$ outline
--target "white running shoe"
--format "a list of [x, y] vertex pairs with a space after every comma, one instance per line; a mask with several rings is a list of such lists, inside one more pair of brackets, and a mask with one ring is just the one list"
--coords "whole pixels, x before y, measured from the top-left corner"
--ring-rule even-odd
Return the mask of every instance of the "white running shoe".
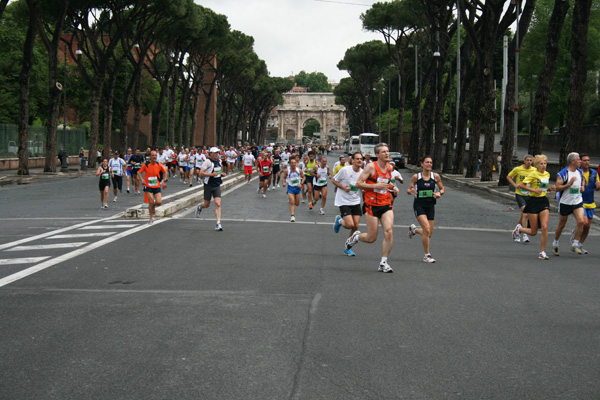
[[516, 243], [520, 243], [521, 242], [521, 238], [520, 234], [517, 234], [514, 240]]
[[321, 215], [325, 215], [325, 212], [323, 208], [320, 208], [319, 214]]
[[512, 233], [513, 240], [515, 240], [520, 233], [520, 230], [522, 226], [521, 224], [517, 224], [515, 228]]
[[580, 246], [573, 244], [571, 248], [572, 251], [579, 255], [583, 254], [583, 253]]
[[220, 223], [217, 223], [215, 229], [217, 231], [223, 231], [223, 229]]
[[148, 224], [153, 224], [154, 220], [154, 218], [150, 218], [148, 222]]
[[416, 225], [412, 224], [409, 227], [408, 231], [408, 235], [409, 239], [413, 237], [416, 233]]
[[384, 263], [380, 263], [378, 270], [380, 272], [389, 273], [393, 273], [393, 270], [386, 261]]
[[113, 202], [117, 202], [117, 198], [119, 197], [115, 197], [113, 201]]
[[196, 208], [195, 213], [195, 217], [198, 218], [199, 218], [202, 211], [202, 203], [199, 203]]
[[307, 202], [306, 201], [304, 198], [300, 201], [303, 203]]
[[295, 222], [296, 220], [295, 221], [295, 216], [291, 216], [290, 221], [291, 222]]
[[267, 187], [267, 191], [270, 191], [270, 187]]
[[541, 260], [549, 260], [549, 258], [545, 252], [546, 251], [543, 251], [539, 253], [539, 257], [537, 257]]
[[267, 197], [266, 194], [263, 193], [262, 196], [262, 198], [266, 198]]
[[348, 250], [357, 243], [358, 243], [359, 239], [360, 231], [356, 230], [353, 235], [346, 240], [345, 245], [345, 249]]
[[530, 241], [530, 240], [527, 234], [523, 234], [522, 237], [522, 238], [521, 242], [524, 243], [529, 243]]
[[581, 250], [583, 255], [584, 253], [584, 255], [588, 254], [588, 251], [581, 246], [581, 243], [579, 247]]
[[281, 185], [277, 184], [277, 188], [280, 188], [280, 186]]
[[430, 255], [432, 254], [426, 254], [423, 259], [423, 262], [430, 263], [434, 263], [437, 261]]

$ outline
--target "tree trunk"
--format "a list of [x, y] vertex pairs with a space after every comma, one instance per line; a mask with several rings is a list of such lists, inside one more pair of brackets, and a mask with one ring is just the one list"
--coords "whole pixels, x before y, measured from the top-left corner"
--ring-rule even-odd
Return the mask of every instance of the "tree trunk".
[[584, 114], [584, 105], [585, 85], [587, 77], [588, 44], [588, 36], [589, 18], [592, 0], [577, 0], [575, 4], [573, 12], [572, 37], [570, 88], [568, 99], [568, 104], [566, 130], [566, 139], [561, 149], [560, 160], [560, 165], [566, 165], [567, 161], [567, 156], [569, 153], [577, 150], [579, 146], [580, 133], [583, 122]]
[[513, 164], [512, 155], [514, 147], [518, 145], [518, 143], [514, 143], [514, 117], [515, 115], [513, 102], [515, 89], [515, 74], [514, 51], [514, 38], [513, 43], [509, 48], [508, 69], [508, 77], [506, 87], [506, 97], [505, 106], [503, 111], [504, 115], [504, 127], [502, 147], [502, 158], [500, 175], [499, 180], [499, 186], [505, 186], [509, 184], [506, 178], [508, 174], [513, 168]]
[[[177, 98], [178, 76], [178, 69], [175, 69], [175, 72], [171, 89], [169, 93], [168, 103], [169, 109], [169, 118], [168, 137], [174, 137], [175, 135], [176, 104]], [[178, 138], [178, 142], [180, 146], [184, 146], [184, 144], [181, 130], [179, 130]]]
[[476, 90], [473, 91], [470, 101], [471, 107], [471, 130], [469, 142], [469, 150], [468, 155], [467, 168], [465, 177], [469, 178], [473, 178], [477, 176], [477, 169], [479, 158], [479, 149], [481, 128], [484, 111], [480, 100], [484, 98], [482, 91], [482, 83], [481, 74], [478, 74], [475, 81], [476, 85]]
[[412, 133], [411, 131], [409, 150], [408, 159], [409, 163], [414, 165], [418, 165], [419, 157], [419, 150], [420, 134], [421, 130], [419, 114], [421, 110], [420, 96], [414, 103], [412, 111]]
[[30, 12], [30, 20], [24, 44], [22, 67], [19, 79], [20, 90], [19, 109], [18, 132], [18, 156], [19, 162], [17, 175], [29, 175], [28, 162], [28, 136], [29, 114], [29, 100], [31, 71], [33, 60], [33, 50], [35, 41], [36, 31], [35, 21], [36, 9], [35, 1], [28, 1]]
[[106, 96], [104, 100], [103, 109], [104, 116], [103, 131], [103, 142], [104, 146], [103, 148], [104, 152], [103, 154], [105, 158], [110, 158], [112, 155], [112, 131], [113, 109], [113, 102], [114, 94], [116, 83], [116, 70], [118, 70], [118, 67], [116, 67], [114, 72], [110, 75], [109, 80], [109, 84], [107, 88]]
[[54, 51], [48, 54], [49, 71], [49, 88], [48, 111], [46, 141], [45, 152], [46, 150], [44, 172], [56, 172], [57, 154], [57, 129], [59, 114], [59, 109], [62, 90], [58, 89], [56, 85], [58, 81], [58, 70], [57, 47]]
[[494, 80], [491, 67], [493, 64], [493, 50], [491, 54], [486, 54], [486, 69], [489, 73], [483, 75], [483, 82], [482, 89], [484, 98], [485, 108], [484, 118], [485, 134], [484, 145], [481, 166], [481, 181], [493, 181], [493, 167], [495, 163], [494, 156], [496, 112], [495, 104], [496, 100], [496, 96], [494, 88]]
[[132, 132], [131, 145], [133, 149], [139, 147], [139, 130], [141, 119], [141, 108], [142, 110], [141, 92], [142, 68], [144, 64], [145, 56], [147, 50], [145, 47], [138, 53], [139, 57], [134, 73], [134, 78], [135, 80], [133, 96], [134, 114]]
[[556, 71], [560, 37], [565, 18], [569, 7], [569, 1], [555, 0], [554, 8], [549, 23], [546, 44], [544, 62], [538, 80], [538, 88], [536, 93], [532, 116], [531, 129], [529, 140], [529, 154], [536, 155], [542, 153], [543, 134], [545, 125], [545, 120], [549, 105], [553, 79]]
[[88, 161], [88, 168], [94, 169], [96, 166], [96, 161], [98, 145], [99, 119], [100, 95], [97, 89], [93, 89], [90, 104], [90, 145]]
[[442, 85], [442, 78], [444, 74], [443, 62], [436, 66], [436, 71], [435, 73], [437, 77], [435, 84], [436, 90], [436, 95], [434, 96], [435, 102], [433, 120], [435, 123], [435, 133], [433, 151], [433, 164], [434, 168], [441, 168], [442, 163], [443, 141], [445, 133], [444, 114], [444, 106], [445, 98]]
[[203, 142], [206, 143], [208, 135], [208, 131], [210, 110], [213, 94], [214, 96], [214, 89], [216, 85], [216, 76], [210, 84], [208, 91], [204, 90], [203, 79], [199, 84], [202, 88], [201, 92], [203, 93], [205, 102], [203, 128]]

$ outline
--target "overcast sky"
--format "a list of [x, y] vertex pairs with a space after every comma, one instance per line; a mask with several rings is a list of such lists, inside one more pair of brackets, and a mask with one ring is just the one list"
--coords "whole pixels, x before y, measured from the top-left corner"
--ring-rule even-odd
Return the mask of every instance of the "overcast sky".
[[227, 17], [232, 30], [238, 30], [254, 38], [255, 42], [254, 49], [258, 56], [266, 62], [271, 76], [289, 76], [303, 70], [307, 72], [322, 72], [332, 81], [338, 82], [342, 78], [348, 76], [346, 72], [338, 70], [336, 65], [343, 57], [346, 49], [360, 43], [375, 39], [382, 40], [382, 35], [378, 33], [363, 32], [359, 15], [367, 10], [376, 1], [366, 0], [335, 0], [327, 1], [305, 0], [194, 0], [199, 4]]

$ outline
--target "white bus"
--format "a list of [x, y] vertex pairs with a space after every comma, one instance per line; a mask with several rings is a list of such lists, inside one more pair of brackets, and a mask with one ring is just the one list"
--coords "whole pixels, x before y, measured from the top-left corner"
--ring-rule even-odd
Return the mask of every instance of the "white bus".
[[374, 149], [375, 145], [379, 143], [379, 135], [372, 133], [363, 133], [356, 136], [351, 136], [349, 140], [348, 151], [349, 155], [359, 151], [363, 154], [370, 153], [374, 159]]

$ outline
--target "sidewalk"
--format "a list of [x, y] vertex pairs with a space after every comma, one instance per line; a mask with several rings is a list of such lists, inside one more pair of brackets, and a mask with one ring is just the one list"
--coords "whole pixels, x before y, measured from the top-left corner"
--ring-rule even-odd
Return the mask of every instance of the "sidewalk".
[[29, 170], [29, 175], [17, 175], [17, 170], [4, 170], [0, 171], [0, 186], [18, 185], [35, 183], [58, 179], [70, 179], [85, 176], [92, 175], [95, 173], [95, 169], [88, 169], [82, 172], [78, 166], [69, 167], [68, 172], [59, 172], [61, 166], [57, 167], [57, 172], [44, 172], [42, 168], [34, 168]]

